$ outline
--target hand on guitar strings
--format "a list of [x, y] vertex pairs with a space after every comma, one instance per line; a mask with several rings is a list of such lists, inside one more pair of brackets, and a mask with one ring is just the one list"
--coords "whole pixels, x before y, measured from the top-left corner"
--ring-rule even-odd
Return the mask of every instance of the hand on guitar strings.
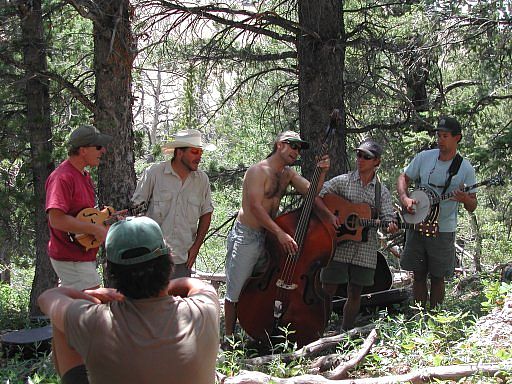
[[387, 229], [387, 233], [391, 234], [395, 233], [400, 229], [395, 221], [390, 221], [387, 226], [386, 231]]

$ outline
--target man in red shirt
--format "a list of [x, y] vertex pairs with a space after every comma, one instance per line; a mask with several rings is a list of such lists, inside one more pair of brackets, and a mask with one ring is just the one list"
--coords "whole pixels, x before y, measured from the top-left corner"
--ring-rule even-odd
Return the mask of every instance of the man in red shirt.
[[72, 287], [79, 290], [97, 288], [100, 284], [100, 279], [96, 269], [96, 256], [98, 248], [92, 248], [87, 250], [77, 242], [72, 242], [69, 233], [90, 234], [99, 244], [103, 243], [107, 234], [107, 227], [81, 221], [75, 217], [82, 209], [94, 207], [96, 203], [94, 185], [89, 173], [84, 168], [98, 166], [102, 155], [106, 152], [106, 146], [113, 138], [109, 135], [103, 134], [95, 127], [88, 125], [82, 125], [71, 133], [68, 143], [68, 158], [53, 171], [46, 181], [46, 209], [50, 232], [50, 239], [48, 245], [48, 252], [52, 265], [60, 280], [62, 286]]

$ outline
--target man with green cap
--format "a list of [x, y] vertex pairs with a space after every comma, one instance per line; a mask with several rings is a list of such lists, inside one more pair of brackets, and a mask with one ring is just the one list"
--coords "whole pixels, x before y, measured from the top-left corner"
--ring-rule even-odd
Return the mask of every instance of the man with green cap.
[[98, 248], [86, 249], [69, 235], [70, 233], [92, 235], [99, 245], [105, 240], [107, 232], [106, 227], [77, 219], [76, 215], [85, 208], [93, 208], [96, 204], [95, 188], [90, 175], [84, 168], [98, 166], [107, 146], [112, 141], [112, 136], [102, 133], [95, 127], [88, 125], [82, 125], [71, 132], [68, 142], [68, 159], [63, 162], [51, 173], [46, 182], [46, 208], [50, 233], [50, 238], [47, 249], [52, 265], [60, 280], [61, 285], [75, 288], [80, 290], [94, 288], [100, 286], [100, 278], [96, 270], [96, 256]]
[[173, 265], [159, 225], [148, 217], [130, 217], [111, 226], [106, 241], [107, 270], [116, 289], [104, 288], [80, 291], [65, 287], [53, 288], [43, 293], [38, 300], [41, 310], [51, 318], [54, 331], [54, 363], [63, 383], [86, 383], [85, 378], [91, 383], [213, 384], [215, 380], [215, 366], [219, 343], [218, 337], [220, 305], [214, 287], [193, 278], [179, 278], [168, 281]]

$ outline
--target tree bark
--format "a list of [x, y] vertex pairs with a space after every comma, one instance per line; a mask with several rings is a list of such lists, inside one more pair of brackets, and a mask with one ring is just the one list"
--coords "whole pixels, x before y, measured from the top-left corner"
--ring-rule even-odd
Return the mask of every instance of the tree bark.
[[136, 178], [134, 167], [134, 141], [132, 107], [133, 102], [132, 89], [132, 66], [136, 51], [136, 47], [131, 28], [131, 18], [133, 14], [133, 10], [128, 0], [103, 0], [96, 2], [97, 10], [93, 19], [95, 87], [96, 93], [94, 121], [99, 130], [113, 136], [113, 141], [109, 146], [98, 171], [99, 178], [98, 185], [98, 198], [100, 206], [105, 205], [110, 205], [119, 210], [127, 207], [132, 194], [135, 188]]
[[49, 79], [40, 74], [47, 70], [46, 45], [43, 30], [41, 0], [31, 0], [18, 3], [18, 9], [21, 22], [23, 46], [24, 63], [26, 67], [25, 76], [25, 91], [27, 107], [26, 123], [30, 138], [30, 143], [34, 190], [34, 203], [35, 247], [36, 251], [35, 272], [30, 299], [30, 314], [34, 316], [41, 314], [36, 302], [37, 298], [43, 291], [56, 285], [57, 277], [52, 268], [46, 250], [49, 237], [45, 208], [45, 181], [54, 168], [54, 164], [51, 155], [52, 151], [49, 88]]
[[313, 174], [316, 164], [315, 158], [322, 143], [333, 109], [339, 109], [341, 116], [341, 121], [335, 129], [329, 152], [331, 156], [331, 166], [328, 177], [346, 172], [346, 115], [344, 105], [344, 85], [343, 78], [345, 59], [343, 8], [343, 1], [321, 0], [298, 0], [298, 14], [301, 31], [297, 37], [299, 88], [299, 104], [300, 126], [302, 136], [313, 144], [313, 150], [306, 151], [302, 154], [304, 161], [302, 168], [303, 175], [309, 179]]

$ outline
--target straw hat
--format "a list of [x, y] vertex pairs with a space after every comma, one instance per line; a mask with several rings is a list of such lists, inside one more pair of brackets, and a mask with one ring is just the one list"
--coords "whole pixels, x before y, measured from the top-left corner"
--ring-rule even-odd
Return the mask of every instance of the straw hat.
[[202, 140], [202, 136], [201, 132], [195, 129], [189, 129], [176, 132], [174, 136], [174, 140], [166, 143], [162, 147], [164, 154], [172, 153], [175, 148], [191, 147], [198, 148], [209, 151], [212, 151], [216, 149], [216, 145], [209, 143], [204, 143]]

